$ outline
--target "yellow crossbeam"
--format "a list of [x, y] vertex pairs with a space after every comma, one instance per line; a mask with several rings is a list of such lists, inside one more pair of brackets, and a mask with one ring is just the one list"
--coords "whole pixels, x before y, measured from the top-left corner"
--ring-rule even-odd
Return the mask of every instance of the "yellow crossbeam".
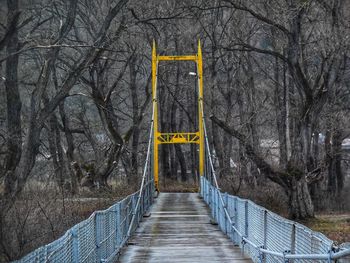
[[181, 133], [157, 133], [156, 137], [158, 142], [158, 144], [166, 144], [185, 143], [192, 143], [199, 144], [199, 132], [185, 132]]
[[157, 57], [158, 61], [192, 61], [196, 62], [197, 60], [197, 56], [195, 55], [184, 55], [182, 56], [159, 56]]

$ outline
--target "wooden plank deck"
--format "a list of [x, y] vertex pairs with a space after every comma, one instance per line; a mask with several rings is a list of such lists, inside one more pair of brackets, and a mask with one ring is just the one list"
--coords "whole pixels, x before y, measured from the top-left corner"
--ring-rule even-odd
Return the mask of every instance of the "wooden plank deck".
[[145, 218], [129, 241], [129, 246], [123, 249], [118, 262], [124, 263], [133, 262], [221, 262], [251, 263], [252, 261], [243, 255], [238, 247], [235, 247], [225, 234], [221, 232], [217, 226], [210, 223], [210, 212], [206, 205], [196, 193], [161, 193], [152, 207], [150, 217]]

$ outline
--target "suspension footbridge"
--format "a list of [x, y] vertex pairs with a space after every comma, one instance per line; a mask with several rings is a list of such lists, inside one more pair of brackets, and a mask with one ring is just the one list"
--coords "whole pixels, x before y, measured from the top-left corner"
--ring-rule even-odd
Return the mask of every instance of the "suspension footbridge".
[[[94, 212], [90, 217], [71, 228], [60, 238], [51, 243], [41, 247], [16, 262], [34, 262], [162, 262], [260, 262], [335, 262], [340, 259], [345, 260], [350, 254], [350, 249], [342, 249], [321, 233], [315, 232], [300, 224], [286, 219], [248, 200], [220, 192], [219, 186], [212, 159], [208, 140], [203, 111], [203, 83], [202, 54], [200, 44], [198, 42], [198, 53], [194, 55], [180, 56], [158, 56], [154, 43], [152, 55], [152, 80], [153, 108], [146, 159], [139, 191], [129, 196], [105, 210]], [[198, 94], [198, 124], [199, 130], [195, 132], [165, 133], [159, 131], [158, 126], [157, 76], [158, 64], [163, 61], [193, 61], [197, 66]], [[158, 173], [158, 149], [160, 145], [169, 143], [190, 143], [199, 145], [199, 161], [200, 193], [160, 193]]]

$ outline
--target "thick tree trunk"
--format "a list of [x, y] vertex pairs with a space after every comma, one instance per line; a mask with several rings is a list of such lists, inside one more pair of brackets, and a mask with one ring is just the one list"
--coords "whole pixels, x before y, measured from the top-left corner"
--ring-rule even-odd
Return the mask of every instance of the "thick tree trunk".
[[287, 117], [286, 116], [287, 112], [286, 107], [286, 98], [285, 94], [289, 91], [286, 92], [287, 88], [284, 81], [283, 84], [283, 90], [281, 91], [279, 78], [279, 65], [277, 57], [275, 60], [275, 67], [274, 71], [275, 79], [275, 85], [274, 96], [275, 104], [276, 120], [279, 142], [279, 165], [281, 169], [286, 169], [288, 161], [287, 149], [286, 126], [286, 121]]
[[310, 218], [314, 217], [314, 208], [311, 197], [309, 193], [308, 186], [304, 176], [299, 181], [295, 177], [291, 179], [291, 184], [290, 189], [286, 189], [288, 194], [289, 202], [289, 217], [293, 219], [301, 219]]
[[[169, 144], [164, 144], [160, 146], [161, 170], [163, 178], [171, 178], [170, 163], [169, 148]], [[165, 100], [167, 101], [163, 103], [163, 108], [161, 104], [161, 108], [165, 109], [160, 111], [160, 127], [161, 131], [169, 131], [168, 114], [169, 113], [166, 109], [165, 105], [168, 103], [168, 99]], [[164, 179], [164, 184], [166, 183]]]
[[130, 61], [129, 66], [130, 87], [131, 91], [132, 103], [132, 115], [133, 127], [132, 144], [131, 165], [132, 169], [132, 173], [136, 176], [138, 175], [138, 149], [140, 132], [138, 123], [139, 115], [139, 103], [138, 96], [136, 79], [137, 75], [136, 66], [137, 61], [135, 56], [133, 56]]
[[286, 170], [276, 170], [257, 153], [246, 136], [233, 128], [228, 126], [222, 121], [211, 115], [211, 120], [229, 134], [239, 140], [240, 144], [244, 147], [245, 152], [247, 156], [269, 179], [278, 184], [284, 189], [289, 198], [290, 216], [295, 219], [303, 219], [315, 216], [314, 215], [314, 209], [310, 194], [309, 193], [308, 186], [305, 177], [304, 171], [299, 169], [298, 166], [291, 166], [291, 162]]
[[6, 68], [5, 75], [6, 73], [5, 87], [6, 95], [7, 117], [7, 151], [4, 164], [4, 174], [5, 178], [4, 183], [4, 194], [7, 195], [14, 191], [16, 180], [16, 176], [15, 172], [21, 158], [22, 152], [22, 139], [21, 116], [21, 107], [22, 105], [18, 87], [18, 55], [12, 55], [18, 51], [18, 35], [16, 25], [12, 25], [13, 22], [18, 15], [18, 0], [13, 0], [8, 2], [8, 13], [7, 24], [8, 28], [13, 27], [13, 31], [10, 37], [9, 37], [6, 49], [6, 54], [8, 57], [6, 60]]
[[[173, 178], [177, 180], [178, 178], [178, 176], [177, 171], [179, 163], [179, 159], [177, 158], [176, 149], [177, 145], [171, 145], [174, 147], [170, 147], [171, 152], [170, 153], [170, 161], [172, 165], [171, 166], [171, 174]], [[176, 121], [177, 105], [175, 101], [173, 101], [171, 109], [171, 118], [170, 123], [171, 127], [171, 131], [177, 131], [176, 126]], [[177, 86], [176, 88], [178, 89], [179, 87]], [[181, 152], [181, 147], [180, 150]]]
[[48, 128], [47, 130], [48, 136], [49, 148], [54, 170], [55, 180], [58, 185], [60, 189], [63, 189], [65, 179], [64, 176], [64, 162], [63, 158], [61, 142], [60, 138], [60, 134], [57, 121], [55, 114], [51, 114], [53, 115], [49, 118]]
[[[247, 67], [246, 71], [247, 77], [247, 84], [248, 88], [246, 89], [248, 102], [247, 100], [249, 115], [247, 121], [247, 128], [251, 144], [254, 148], [256, 152], [259, 152], [260, 144], [259, 146], [258, 124], [257, 122], [258, 112], [256, 104], [257, 99], [255, 94], [256, 92], [255, 84], [253, 67], [251, 62], [252, 58], [249, 52], [247, 55]], [[256, 166], [254, 162], [252, 162], [249, 167], [249, 172], [253, 182], [253, 184], [262, 184], [264, 181], [263, 175], [260, 175]]]
[[[72, 133], [70, 130], [70, 125], [67, 117], [65, 111], [64, 102], [62, 102], [59, 106], [59, 111], [63, 126], [65, 136], [67, 144], [66, 157], [68, 161], [68, 163], [67, 167], [70, 174], [71, 188], [71, 193], [73, 194], [77, 193], [79, 184], [81, 179], [82, 179], [81, 173], [77, 172], [80, 170], [79, 164], [76, 168], [77, 163], [75, 162], [74, 155], [75, 146], [74, 145], [74, 138]], [[79, 166], [79, 168], [77, 171], [77, 169]]]
[[328, 175], [327, 191], [331, 197], [339, 196], [344, 186], [344, 175], [341, 168], [341, 158], [342, 134], [337, 128], [333, 131], [327, 131], [326, 136], [325, 143], [325, 147], [327, 156], [326, 161], [327, 165]]
[[186, 182], [188, 178], [187, 177], [187, 171], [186, 164], [186, 160], [179, 144], [174, 144], [176, 155], [178, 159], [180, 165], [181, 175], [181, 180], [182, 182]]

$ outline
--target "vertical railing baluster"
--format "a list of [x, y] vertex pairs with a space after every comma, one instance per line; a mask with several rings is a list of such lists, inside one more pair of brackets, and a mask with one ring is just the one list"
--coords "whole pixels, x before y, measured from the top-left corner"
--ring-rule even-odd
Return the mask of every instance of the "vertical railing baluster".
[[248, 230], [249, 224], [248, 217], [249, 213], [248, 212], [249, 207], [248, 209], [248, 204], [249, 204], [247, 200], [245, 202], [245, 235], [247, 238], [249, 233]]
[[119, 202], [116, 206], [116, 237], [116, 247], [119, 248], [121, 244], [122, 240], [121, 234], [121, 230], [120, 226], [121, 222], [121, 202]]
[[[237, 197], [234, 197], [234, 224], [237, 230], [238, 229], [239, 231], [238, 224], [238, 218], [237, 203]], [[238, 244], [238, 235], [239, 234], [235, 233], [235, 243]]]
[[224, 195], [225, 205], [224, 203], [225, 207], [223, 209], [224, 216], [225, 232], [226, 236], [228, 234], [228, 230], [227, 223], [228, 223], [227, 218], [225, 215], [225, 208], [227, 212], [228, 210], [228, 195], [226, 191]]
[[[267, 249], [267, 241], [268, 225], [268, 219], [267, 221], [268, 212], [265, 208], [264, 210], [264, 214], [263, 218], [264, 224], [264, 228], [263, 232], [264, 230], [263, 236], [264, 240], [263, 241], [263, 248], [266, 249]], [[266, 262], [266, 254], [262, 254], [263, 260], [264, 263]]]
[[98, 262], [100, 262], [102, 258], [101, 253], [100, 244], [101, 246], [101, 230], [100, 213], [96, 212], [94, 217], [95, 225], [95, 240], [96, 254]]
[[79, 243], [77, 227], [76, 226], [72, 228], [71, 228], [72, 244], [72, 263], [78, 263], [79, 261]]

